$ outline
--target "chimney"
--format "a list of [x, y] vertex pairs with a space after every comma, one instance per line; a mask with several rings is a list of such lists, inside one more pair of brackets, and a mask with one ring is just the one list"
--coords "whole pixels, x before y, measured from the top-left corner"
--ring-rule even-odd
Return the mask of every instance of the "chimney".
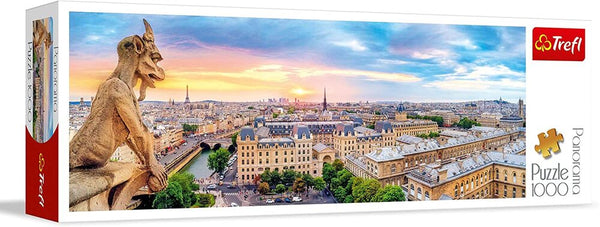
[[458, 165], [461, 170], [463, 169], [463, 160], [461, 159], [462, 160], [458, 160]]
[[440, 169], [442, 170], [438, 170], [438, 174], [437, 181], [438, 183], [446, 180], [447, 178], [447, 169]]
[[420, 165], [419, 163], [419, 171], [422, 172], [426, 169], [425, 168], [426, 164], [425, 163], [421, 163]]

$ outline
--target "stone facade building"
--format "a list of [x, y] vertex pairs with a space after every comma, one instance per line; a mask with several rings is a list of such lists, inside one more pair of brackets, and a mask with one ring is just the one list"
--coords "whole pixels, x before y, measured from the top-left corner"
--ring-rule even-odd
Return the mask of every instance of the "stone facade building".
[[315, 177], [322, 175], [322, 168], [323, 162], [333, 162], [335, 153], [325, 145], [320, 143], [315, 143], [315, 139], [308, 126], [298, 123], [292, 127], [291, 136], [280, 136], [274, 137], [269, 134], [269, 130], [263, 130], [246, 127], [242, 128], [237, 138], [238, 152], [237, 166], [238, 170], [238, 184], [252, 184], [256, 176], [262, 174], [265, 170], [276, 171], [280, 172], [289, 169], [304, 174], [310, 174]]
[[417, 200], [421, 201], [432, 200], [472, 199], [493, 198], [521, 198], [525, 197], [526, 177], [526, 163], [524, 155], [510, 154], [493, 151], [489, 152], [475, 153], [469, 157], [461, 160], [453, 160], [452, 162], [442, 165], [440, 161], [426, 165], [424, 164], [408, 173], [407, 196], [408, 200]]

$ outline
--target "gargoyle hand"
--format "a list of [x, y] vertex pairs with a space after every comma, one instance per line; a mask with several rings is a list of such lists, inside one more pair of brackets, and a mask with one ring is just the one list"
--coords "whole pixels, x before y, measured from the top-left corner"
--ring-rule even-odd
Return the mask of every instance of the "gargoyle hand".
[[148, 185], [151, 191], [156, 192], [165, 189], [168, 183], [168, 179], [167, 174], [163, 166], [158, 163], [155, 163], [151, 165], [150, 164], [149, 169], [152, 175], [151, 176], [148, 182]]

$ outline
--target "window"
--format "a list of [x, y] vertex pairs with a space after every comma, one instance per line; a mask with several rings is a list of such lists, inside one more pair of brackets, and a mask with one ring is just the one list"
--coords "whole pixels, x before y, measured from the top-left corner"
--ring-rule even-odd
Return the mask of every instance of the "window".
[[522, 188], [522, 197], [524, 198], [525, 197], [525, 193], [526, 193], [524, 188], [523, 190]]
[[417, 190], [417, 198], [418, 200], [422, 200], [422, 190], [423, 189], [419, 188]]
[[507, 187], [508, 186], [504, 185], [504, 198], [508, 197], [507, 196]]
[[428, 191], [426, 191], [425, 194], [425, 200], [428, 201], [430, 200], [430, 196]]
[[499, 179], [499, 171], [500, 170], [496, 169], [496, 179]]
[[513, 187], [513, 198], [516, 198], [516, 189], [517, 188]]
[[410, 194], [414, 196], [415, 195], [414, 192], [414, 186], [412, 183], [410, 186]]
[[395, 173], [396, 171], [396, 166], [397, 165], [393, 164], [391, 166], [390, 172], [391, 170], [391, 173]]
[[513, 172], [513, 183], [517, 184], [515, 183], [517, 183], [517, 179], [516, 172]]
[[522, 184], [525, 185], [526, 183], [526, 178], [524, 173], [521, 175], [522, 179]]
[[507, 175], [508, 177], [507, 173], [507, 172], [508, 171], [504, 170], [504, 181], [507, 181]]
[[454, 196], [457, 197], [458, 197], [458, 184], [456, 184], [455, 187], [454, 192]]
[[464, 183], [461, 182], [461, 186], [460, 190], [461, 196], [463, 196], [464, 190]]
[[276, 165], [278, 163], [278, 159], [276, 157], [275, 161]]

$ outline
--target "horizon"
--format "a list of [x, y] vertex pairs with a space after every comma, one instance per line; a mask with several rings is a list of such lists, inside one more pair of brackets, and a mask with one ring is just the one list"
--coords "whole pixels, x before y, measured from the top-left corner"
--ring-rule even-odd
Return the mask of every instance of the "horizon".
[[196, 100], [217, 100], [229, 102], [254, 101], [276, 97], [297, 98], [305, 102], [320, 102], [323, 98], [323, 88], [327, 87], [327, 100], [333, 103], [384, 100], [412, 100], [416, 102], [456, 102], [474, 100], [494, 100], [501, 96], [505, 100], [525, 99], [525, 27], [519, 27], [370, 22], [190, 16], [151, 15], [101, 13], [71, 12], [70, 33], [70, 100], [94, 96], [98, 87], [110, 74], [117, 64], [116, 45], [124, 37], [145, 32], [141, 18], [146, 18], [154, 29], [155, 42], [164, 59], [159, 64], [165, 69], [166, 79], [156, 83], [156, 88], [148, 90], [147, 99], [161, 101], [185, 99], [185, 86], [189, 85], [189, 96]]

